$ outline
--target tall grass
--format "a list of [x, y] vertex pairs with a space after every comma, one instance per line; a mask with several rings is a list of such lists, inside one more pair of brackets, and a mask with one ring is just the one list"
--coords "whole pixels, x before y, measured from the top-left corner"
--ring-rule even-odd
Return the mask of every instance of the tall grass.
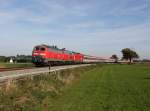
[[34, 76], [29, 76], [18, 81], [14, 80], [9, 80], [5, 85], [1, 86], [0, 91], [0, 111], [40, 111], [42, 110], [47, 111], [49, 106], [51, 105], [51, 100], [58, 97], [58, 96], [62, 95], [63, 91], [66, 86], [71, 84], [76, 81], [78, 81], [83, 74], [88, 71], [94, 68], [96, 66], [87, 66], [89, 67], [70, 69], [64, 70], [50, 73], [50, 74]]

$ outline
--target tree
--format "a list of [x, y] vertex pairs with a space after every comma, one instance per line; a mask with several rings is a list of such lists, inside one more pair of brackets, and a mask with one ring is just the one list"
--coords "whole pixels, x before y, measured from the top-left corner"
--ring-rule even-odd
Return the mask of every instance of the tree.
[[30, 55], [17, 55], [16, 58], [15, 58], [18, 63], [30, 63], [32, 60], [32, 56]]
[[131, 64], [132, 59], [137, 58], [139, 58], [139, 55], [134, 51], [129, 48], [124, 48], [126, 49], [122, 49], [122, 51], [121, 51], [123, 55], [123, 59], [129, 60]]
[[11, 57], [1, 56], [0, 57], [0, 62], [9, 62], [10, 58]]
[[114, 53], [111, 57], [111, 59], [114, 59], [116, 64], [118, 61], [118, 56], [115, 54]]

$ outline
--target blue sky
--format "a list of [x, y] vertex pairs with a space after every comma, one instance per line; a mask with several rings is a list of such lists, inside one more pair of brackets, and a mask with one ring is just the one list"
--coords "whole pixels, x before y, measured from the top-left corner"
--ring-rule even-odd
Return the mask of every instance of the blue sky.
[[56, 45], [61, 48], [65, 47], [70, 50], [81, 52], [85, 54], [100, 56], [104, 57], [106, 56], [108, 57], [114, 54], [121, 56], [121, 49], [128, 47], [136, 50], [139, 54], [141, 58], [150, 58], [150, 0], [0, 0], [0, 55], [31, 54], [32, 49], [35, 45], [44, 43], [51, 45]]

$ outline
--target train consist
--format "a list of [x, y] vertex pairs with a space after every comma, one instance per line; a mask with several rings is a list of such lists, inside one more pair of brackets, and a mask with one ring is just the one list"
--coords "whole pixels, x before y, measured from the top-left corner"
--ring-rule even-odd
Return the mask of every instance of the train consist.
[[106, 60], [98, 57], [97, 57], [85, 55], [80, 53], [67, 50], [65, 48], [61, 49], [57, 48], [56, 46], [42, 45], [38, 45], [33, 48], [32, 57], [32, 62], [36, 65], [46, 65], [44, 64], [50, 65], [71, 64], [85, 63], [98, 62], [103, 62]]

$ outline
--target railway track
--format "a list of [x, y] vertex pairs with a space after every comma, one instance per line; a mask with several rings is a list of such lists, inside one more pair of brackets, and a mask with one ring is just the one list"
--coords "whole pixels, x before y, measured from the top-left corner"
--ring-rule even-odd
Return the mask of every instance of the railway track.
[[8, 71], [4, 71], [0, 72], [0, 83], [3, 83], [7, 81], [8, 80], [17, 79], [32, 75], [33, 76], [37, 75], [44, 74], [51, 72], [62, 70], [75, 68], [79, 67], [83, 67], [91, 65], [92, 64], [81, 64], [77, 65], [71, 65], [59, 66], [51, 67], [49, 71], [49, 67], [36, 68], [24, 69], [16, 70]]

